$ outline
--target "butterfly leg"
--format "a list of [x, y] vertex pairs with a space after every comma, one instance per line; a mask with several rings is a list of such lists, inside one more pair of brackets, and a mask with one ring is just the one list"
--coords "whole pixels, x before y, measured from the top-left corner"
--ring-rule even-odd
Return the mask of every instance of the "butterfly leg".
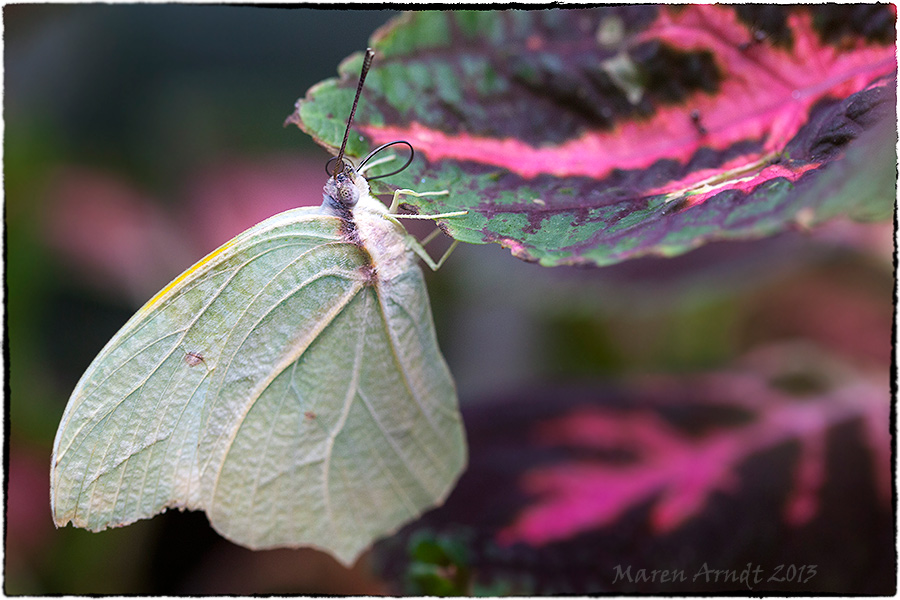
[[[443, 264], [459, 243], [459, 240], [454, 240], [448, 249], [444, 253], [436, 263], [426, 251], [423, 244], [410, 235], [407, 241], [408, 245], [429, 267], [433, 271], [437, 271]], [[425, 239], [431, 240], [438, 230], [435, 230], [435, 231]]]
[[[406, 189], [399, 189], [394, 192], [391, 204], [389, 208], [389, 213], [396, 215], [399, 209], [400, 197], [402, 195], [409, 195], [419, 197], [445, 195], [449, 195], [449, 190], [445, 190], [430, 192], [415, 192], [414, 190]], [[415, 215], [404, 215], [405, 218], [415, 217], [422, 218], [433, 218], [444, 215], [431, 215], [427, 217]]]
[[440, 230], [439, 228], [435, 228], [432, 232], [419, 242], [423, 247], [432, 241], [439, 234]]
[[[436, 263], [427, 252], [424, 247], [436, 237], [441, 230], [437, 228], [421, 241], [417, 240], [414, 236], [406, 233], [406, 242], [409, 248], [415, 252], [433, 271], [436, 271], [445, 261], [458, 244], [459, 240], [454, 239], [450, 247], [444, 253]], [[387, 218], [399, 224], [395, 217], [405, 215], [389, 215]], [[427, 215], [430, 216], [443, 216], [441, 215]], [[449, 216], [458, 216], [452, 214]]]
[[[467, 211], [457, 211], [435, 214], [420, 215], [408, 214], [398, 214], [400, 195], [409, 195], [417, 197], [444, 195], [450, 194], [448, 190], [429, 192], [417, 192], [407, 189], [399, 189], [394, 192], [392, 201], [389, 211], [391, 220], [404, 219], [411, 219], [430, 220], [467, 215]], [[423, 247], [434, 239], [440, 229], [436, 229], [420, 242], [412, 236], [408, 236], [407, 242], [410, 248], [434, 271], [440, 268], [458, 244], [459, 240], [454, 240], [451, 245], [438, 260], [434, 261]]]
[[422, 215], [416, 214], [398, 214], [399, 202], [400, 196], [404, 194], [419, 197], [441, 195], [445, 195], [450, 194], [448, 190], [437, 191], [433, 192], [417, 192], [407, 189], [399, 189], [394, 192], [391, 205], [388, 210], [391, 216], [395, 218], [430, 220], [441, 218], [453, 217], [466, 215], [469, 211], [455, 211], [443, 213]]

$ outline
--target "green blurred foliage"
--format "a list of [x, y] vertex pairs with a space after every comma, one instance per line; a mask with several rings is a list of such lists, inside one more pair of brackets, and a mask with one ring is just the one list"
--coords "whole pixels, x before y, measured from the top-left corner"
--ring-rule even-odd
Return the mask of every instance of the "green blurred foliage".
[[407, 572], [407, 584], [410, 595], [455, 596], [469, 595], [470, 580], [467, 552], [463, 542], [444, 536], [435, 536], [426, 531], [419, 531], [411, 537], [408, 548], [411, 563]]
[[438, 535], [426, 528], [412, 532], [407, 545], [408, 565], [405, 575], [405, 594], [417, 596], [467, 596], [484, 597], [529, 595], [534, 592], [527, 577], [504, 575], [483, 576], [473, 566], [468, 545], [470, 536], [463, 532], [452, 535], [444, 533]]

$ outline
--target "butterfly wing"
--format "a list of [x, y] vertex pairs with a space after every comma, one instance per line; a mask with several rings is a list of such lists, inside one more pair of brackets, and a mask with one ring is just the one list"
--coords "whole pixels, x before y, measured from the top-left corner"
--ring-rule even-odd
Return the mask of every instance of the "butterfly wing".
[[415, 266], [389, 284], [373, 285], [366, 275], [366, 255], [341, 235], [340, 220], [313, 209], [298, 209], [280, 214], [242, 234], [189, 269], [140, 310], [98, 355], [74, 391], [57, 433], [51, 476], [51, 498], [56, 522], [98, 530], [150, 517], [169, 507], [206, 510], [213, 526], [229, 539], [252, 548], [311, 545], [323, 547], [348, 563], [377, 536], [388, 532], [443, 499], [461, 469], [465, 452], [453, 383], [437, 348], [421, 271]]
[[[251, 407], [231, 440], [219, 440], [217, 447], [224, 455], [214, 479], [210, 519], [223, 534], [255, 548], [296, 545], [298, 540], [328, 549], [348, 563], [372, 540], [399, 527], [445, 497], [465, 463], [465, 444], [452, 381], [437, 350], [421, 273], [418, 267], [389, 291], [368, 287], [362, 288], [300, 358], [279, 374]], [[253, 473], [253, 485], [247, 485], [247, 473]]]

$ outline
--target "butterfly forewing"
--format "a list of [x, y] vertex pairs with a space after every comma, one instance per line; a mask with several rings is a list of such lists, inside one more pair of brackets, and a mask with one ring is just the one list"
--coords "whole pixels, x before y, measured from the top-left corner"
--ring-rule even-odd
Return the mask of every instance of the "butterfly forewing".
[[[300, 209], [283, 213], [247, 231], [195, 265], [137, 313], [99, 354], [74, 390], [58, 431], [54, 449], [51, 490], [55, 520], [60, 526], [68, 522], [94, 530], [149, 517], [167, 506], [200, 507], [203, 500], [198, 468], [205, 450], [198, 442], [208, 423], [215, 375], [226, 340], [236, 333], [241, 316], [256, 294], [288, 265], [323, 247], [346, 247], [345, 254], [353, 253], [353, 248], [340, 242], [338, 219], [318, 215], [318, 209]], [[343, 279], [346, 287], [358, 286], [349, 267]], [[205, 359], [192, 365], [184, 356], [200, 351]]]

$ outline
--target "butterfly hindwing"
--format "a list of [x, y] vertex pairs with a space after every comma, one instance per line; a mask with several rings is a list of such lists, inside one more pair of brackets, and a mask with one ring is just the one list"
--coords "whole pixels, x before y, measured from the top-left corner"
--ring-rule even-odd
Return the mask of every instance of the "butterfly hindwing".
[[364, 286], [356, 292], [299, 356], [256, 396], [249, 396], [246, 412], [232, 438], [222, 445], [224, 455], [216, 474], [212, 501], [207, 508], [213, 525], [226, 536], [252, 548], [303, 544], [327, 548], [348, 563], [374, 538], [392, 531], [445, 497], [465, 462], [465, 443], [452, 380], [437, 347], [422, 271], [410, 258], [409, 268], [393, 279]]

